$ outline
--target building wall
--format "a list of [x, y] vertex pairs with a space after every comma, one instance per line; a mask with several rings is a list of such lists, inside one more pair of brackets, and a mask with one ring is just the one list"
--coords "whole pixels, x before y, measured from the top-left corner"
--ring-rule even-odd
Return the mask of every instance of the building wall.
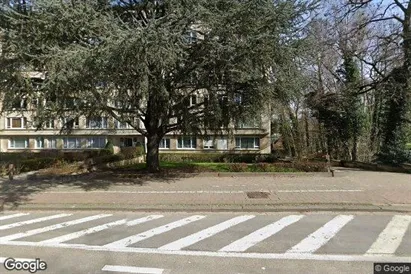
[[[56, 149], [63, 149], [63, 139], [65, 136], [78, 137], [82, 139], [81, 143], [83, 147], [79, 150], [85, 149], [86, 141], [87, 137], [104, 137], [106, 141], [111, 140], [114, 146], [115, 152], [119, 152], [121, 148], [121, 138], [136, 138], [141, 144], [145, 144], [145, 138], [133, 129], [114, 129], [114, 119], [108, 119], [108, 129], [90, 129], [86, 128], [86, 117], [79, 118], [79, 128], [73, 129], [69, 135], [61, 133], [58, 129], [63, 125], [58, 119], [54, 121], [55, 129], [36, 130], [30, 126], [30, 120], [31, 116], [29, 111], [24, 112], [10, 112], [0, 116], [0, 152], [12, 152], [25, 150], [36, 151], [43, 150], [36, 148], [36, 137], [45, 137], [45, 145], [44, 149], [49, 149], [47, 139], [50, 138], [56, 138]], [[196, 148], [178, 148], [178, 138], [182, 135], [178, 132], [170, 133], [165, 137], [170, 139], [170, 148], [166, 149], [160, 149], [161, 153], [169, 152], [176, 153], [216, 152], [245, 153], [271, 153], [270, 140], [270, 118], [264, 116], [260, 125], [258, 128], [244, 128], [234, 130], [232, 137], [225, 136], [227, 139], [227, 148], [221, 150], [216, 148], [212, 149], [205, 149], [203, 146], [203, 140], [200, 136], [196, 138]], [[236, 148], [236, 137], [254, 137], [259, 138], [259, 148], [247, 149], [242, 149]], [[7, 128], [6, 117], [27, 117], [28, 123], [28, 127], [16, 129]], [[9, 148], [9, 140], [16, 137], [23, 137], [28, 138], [28, 147], [24, 149]], [[72, 151], [76, 149], [66, 149]]]

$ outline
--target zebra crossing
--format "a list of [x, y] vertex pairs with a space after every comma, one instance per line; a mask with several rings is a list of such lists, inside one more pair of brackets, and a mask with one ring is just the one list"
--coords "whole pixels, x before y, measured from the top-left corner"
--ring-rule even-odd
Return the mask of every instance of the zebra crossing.
[[411, 215], [374, 215], [328, 214], [277, 214], [267, 215], [210, 214], [206, 215], [174, 214], [129, 214], [121, 213], [115, 214], [65, 213], [51, 214], [22, 212], [0, 215], [0, 245], [30, 246], [60, 248], [68, 248], [114, 252], [125, 252], [201, 256], [283, 259], [303, 259], [353, 261], [372, 261], [388, 259], [390, 261], [411, 261]]

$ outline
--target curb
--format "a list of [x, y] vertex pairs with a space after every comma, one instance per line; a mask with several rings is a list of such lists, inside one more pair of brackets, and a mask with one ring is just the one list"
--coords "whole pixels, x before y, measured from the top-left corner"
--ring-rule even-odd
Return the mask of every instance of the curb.
[[[175, 177], [187, 178], [190, 177], [209, 177], [213, 178], [220, 177], [222, 178], [227, 177], [268, 177], [277, 178], [281, 177], [285, 178], [306, 177], [337, 177], [328, 172], [203, 172], [201, 173], [178, 173]], [[94, 174], [95, 172], [81, 174], [65, 175], [38, 175], [36, 170], [28, 173], [21, 174], [14, 176], [14, 179], [21, 180], [30, 180], [34, 179], [39, 180], [55, 180], [66, 179], [72, 176], [78, 176]], [[149, 174], [137, 174], [126, 174], [123, 178], [143, 178], [151, 175]], [[339, 176], [338, 177], [342, 176], [341, 171], [337, 171]], [[8, 180], [8, 177], [3, 177], [2, 180]]]
[[15, 208], [10, 207], [2, 209], [5, 211], [19, 211], [23, 210], [44, 211], [112, 211], [117, 212], [119, 211], [130, 212], [205, 212], [215, 213], [222, 212], [251, 212], [264, 213], [287, 212], [366, 212], [381, 213], [385, 212], [400, 213], [411, 213], [411, 205], [386, 205], [364, 204], [298, 204], [257, 204], [235, 205], [230, 204], [218, 205], [177, 205], [162, 205], [144, 206], [124, 204], [65, 204], [61, 205], [51, 204], [26, 204]]
[[[203, 173], [198, 173], [194, 175], [197, 177], [332, 177], [331, 173], [325, 172], [205, 172]], [[184, 175], [190, 175], [190, 173], [188, 173]]]

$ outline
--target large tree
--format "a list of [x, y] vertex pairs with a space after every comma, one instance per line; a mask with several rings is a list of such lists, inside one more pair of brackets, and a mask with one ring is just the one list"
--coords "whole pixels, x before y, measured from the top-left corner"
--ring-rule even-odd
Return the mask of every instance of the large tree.
[[346, 4], [349, 8], [348, 14], [353, 13], [369, 13], [369, 19], [359, 26], [357, 30], [361, 31], [364, 27], [379, 27], [379, 32], [372, 39], [376, 49], [379, 52], [377, 60], [363, 60], [371, 69], [372, 72], [379, 76], [371, 84], [371, 88], [363, 90], [362, 93], [367, 93], [372, 90], [376, 92], [377, 96], [375, 114], [374, 122], [378, 123], [378, 129], [373, 130], [373, 140], [377, 134], [380, 140], [378, 148], [378, 160], [387, 163], [398, 164], [408, 160], [405, 154], [406, 134], [407, 127], [409, 127], [410, 121], [409, 117], [411, 112], [411, 38], [411, 5], [410, 1], [400, 0], [370, 0], [360, 1], [348, 0]]
[[[158, 146], [164, 135], [169, 132], [204, 133], [204, 125], [212, 129], [227, 129], [233, 121], [260, 114], [271, 95], [269, 68], [274, 67], [281, 69], [282, 52], [289, 46], [288, 34], [294, 33], [310, 6], [309, 2], [283, 0], [275, 1], [200, 0], [196, 1], [180, 0], [130, 0], [112, 1], [90, 0], [37, 0], [2, 6], [0, 19], [3, 36], [3, 50], [0, 66], [2, 90], [6, 103], [23, 95], [47, 100], [47, 104], [38, 106], [36, 110], [37, 125], [39, 129], [44, 122], [53, 117], [70, 117], [64, 128], [70, 127], [70, 121], [80, 116], [106, 115], [130, 124], [136, 131], [147, 137], [147, 166], [151, 172], [159, 170]], [[34, 87], [22, 70], [40, 71], [46, 75], [44, 81]], [[204, 99], [192, 101], [191, 95], [202, 93]]]

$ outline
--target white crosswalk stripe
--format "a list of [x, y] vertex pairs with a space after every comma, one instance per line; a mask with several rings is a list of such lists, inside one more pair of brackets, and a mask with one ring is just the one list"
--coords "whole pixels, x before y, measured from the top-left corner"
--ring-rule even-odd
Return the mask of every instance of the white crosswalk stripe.
[[225, 252], [241, 252], [245, 251], [251, 247], [266, 239], [280, 231], [286, 227], [298, 221], [304, 217], [303, 215], [292, 215], [283, 218], [280, 220], [264, 227], [255, 231], [248, 235], [220, 249], [220, 251]]
[[125, 224], [127, 220], [123, 219], [118, 221], [108, 223], [103, 225], [97, 226], [80, 231], [68, 234], [50, 239], [39, 242], [42, 243], [60, 243], [75, 239], [80, 237], [83, 236], [101, 231], [108, 229], [112, 227], [120, 225]]
[[205, 218], [206, 216], [199, 215], [195, 215], [188, 218], [183, 219], [164, 225], [147, 231], [142, 233], [125, 238], [105, 245], [107, 247], [125, 247], [141, 241], [145, 240], [149, 238], [169, 231], [176, 228], [181, 227], [188, 224], [201, 219]]
[[3, 220], [12, 219], [10, 218], [15, 218], [28, 215], [31, 213], [18, 213], [16, 214], [7, 215], [3, 216], [0, 216], [0, 221]]
[[123, 219], [118, 221], [108, 223], [83, 230], [50, 239], [39, 242], [41, 243], [60, 243], [65, 242], [90, 234], [105, 230], [111, 228], [115, 226], [123, 225], [132, 226], [146, 222], [163, 217], [162, 215], [152, 215], [150, 216], [141, 218], [131, 221], [127, 222], [127, 219]]
[[33, 219], [25, 221], [18, 222], [6, 225], [0, 226], [0, 230], [10, 229], [13, 228], [29, 224], [33, 224], [36, 223], [50, 220], [59, 218], [71, 216], [73, 214], [59, 214], [55, 215], [44, 217]]
[[105, 265], [102, 269], [102, 271], [118, 272], [127, 273], [147, 274], [162, 274], [164, 273], [164, 269], [155, 268], [137, 267], [126, 266], [112, 265]]
[[288, 249], [287, 253], [313, 253], [318, 249], [325, 244], [343, 228], [347, 223], [351, 221], [354, 217], [353, 215], [339, 215], [327, 223], [319, 229], [311, 234], [289, 250]]
[[165, 217], [162, 215], [151, 215], [149, 216], [137, 219], [132, 221], [129, 221], [125, 224], [128, 226], [133, 226], [147, 222], [151, 220], [154, 220], [159, 219]]
[[224, 222], [208, 228], [188, 236], [173, 242], [165, 245], [159, 248], [159, 250], [180, 250], [186, 247], [194, 244], [202, 240], [210, 237], [235, 225], [242, 223], [255, 217], [254, 215], [244, 215], [246, 216], [241, 216], [233, 218]]
[[393, 217], [386, 227], [382, 232], [377, 239], [366, 253], [367, 255], [382, 254], [393, 254], [401, 243], [406, 232], [411, 222], [411, 216], [404, 216], [398, 215]]
[[90, 221], [95, 220], [106, 217], [112, 216], [112, 214], [102, 214], [98, 215], [90, 216], [88, 217], [79, 219], [62, 223], [45, 227], [27, 231], [25, 232], [10, 235], [2, 237], [0, 237], [0, 242], [10, 241], [25, 237], [31, 236], [45, 232], [46, 232], [66, 227], [79, 224]]
[[[1, 216], [0, 221], [30, 215], [31, 219], [0, 225], [0, 248], [4, 245], [62, 248], [116, 252], [174, 255], [249, 258], [277, 258], [349, 261], [353, 260], [378, 261], [387, 258], [402, 262], [402, 258], [411, 258], [409, 230], [411, 223], [411, 215], [392, 215], [391, 221], [385, 216], [379, 216], [369, 224], [370, 217], [350, 223], [357, 215], [335, 215], [324, 221], [324, 217], [319, 218], [315, 215], [292, 214], [278, 218], [269, 214], [264, 216], [264, 223], [256, 227], [261, 221], [261, 215], [235, 215], [228, 218], [227, 215], [214, 215], [205, 222], [196, 222], [208, 217], [208, 215], [196, 215], [190, 216], [186, 214], [167, 215], [171, 220], [167, 222], [150, 222], [163, 218], [165, 215], [143, 215], [131, 220], [128, 216], [114, 219], [113, 214], [88, 215], [74, 219], [77, 214], [51, 214], [47, 216], [41, 215], [36, 218], [34, 213], [18, 213], [9, 215]], [[114, 271], [134, 273], [156, 273], [164, 270], [157, 268], [148, 268], [132, 266], [116, 266], [108, 265], [104, 271]], [[365, 239], [361, 240], [362, 233], [367, 233], [367, 225], [375, 225], [380, 229], [372, 229]], [[291, 238], [295, 236], [302, 240], [297, 242], [290, 248], [289, 239], [284, 239], [284, 235]], [[107, 243], [106, 236], [111, 237], [115, 232], [116, 240]], [[147, 240], [140, 248], [131, 245]], [[113, 216], [110, 220], [92, 222], [109, 216]], [[190, 233], [181, 235], [190, 223]], [[42, 234], [27, 241], [19, 239], [37, 235]], [[223, 236], [225, 239], [223, 247], [218, 242]], [[69, 221], [58, 219], [72, 215]], [[52, 225], [48, 223], [39, 228], [44, 221], [51, 221]], [[149, 248], [142, 247], [146, 244], [157, 247]], [[319, 248], [332, 254], [318, 252]], [[365, 230], [362, 232], [357, 229], [358, 225]], [[76, 238], [79, 243], [69, 243]], [[139, 224], [144, 224], [145, 229], [139, 228]], [[94, 233], [101, 233], [88, 237], [83, 237]], [[347, 253], [351, 245], [355, 248]], [[80, 229], [74, 225], [83, 224]], [[257, 252], [248, 251], [254, 247]], [[170, 236], [174, 240], [168, 240], [166, 236]], [[220, 246], [212, 251], [212, 246]], [[212, 223], [204, 228], [206, 222]], [[249, 224], [256, 228], [250, 230]], [[132, 232], [137, 229], [142, 233]], [[62, 230], [53, 233], [57, 228]], [[346, 251], [338, 252], [339, 248]], [[214, 217], [219, 217], [213, 222]], [[273, 254], [274, 249], [278, 252]]]

